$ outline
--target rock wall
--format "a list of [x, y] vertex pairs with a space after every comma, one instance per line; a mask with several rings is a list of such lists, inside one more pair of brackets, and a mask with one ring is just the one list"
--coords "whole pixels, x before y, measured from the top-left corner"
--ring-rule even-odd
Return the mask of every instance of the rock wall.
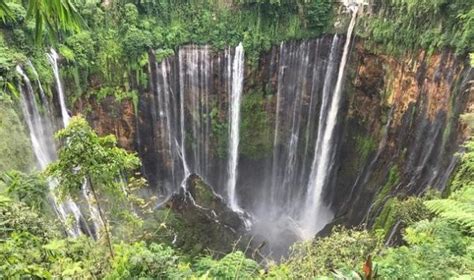
[[[458, 152], [465, 137], [465, 126], [459, 122], [459, 116], [472, 105], [473, 93], [471, 85], [474, 74], [466, 59], [456, 57], [448, 50], [431, 55], [421, 52], [417, 57], [400, 59], [371, 52], [365, 48], [362, 41], [355, 46], [352, 59], [353, 72], [349, 74], [351, 79], [346, 88], [348, 98], [347, 103], [348, 112], [345, 119], [345, 129], [340, 156], [341, 158], [336, 187], [331, 192], [331, 200], [341, 223], [352, 225], [367, 221], [370, 225], [389, 197], [411, 195], [422, 195], [429, 187], [444, 191], [457, 161], [453, 154]], [[364, 147], [364, 141], [374, 143]], [[370, 150], [363, 150], [370, 146]]]
[[[464, 138], [466, 128], [459, 122], [459, 115], [473, 106], [473, 95], [470, 86], [474, 74], [466, 59], [456, 57], [448, 50], [430, 55], [423, 52], [416, 57], [400, 59], [368, 50], [360, 40], [354, 45], [346, 74], [345, 92], [335, 145], [338, 146], [332, 178], [325, 191], [325, 199], [335, 213], [336, 223], [355, 225], [364, 222], [371, 223], [390, 196], [421, 195], [429, 186], [443, 191], [446, 187], [450, 174], [456, 165], [456, 158], [452, 155], [457, 152]], [[146, 169], [144, 173], [153, 183], [157, 183], [167, 167], [166, 161], [157, 160], [160, 151], [156, 149], [156, 138], [161, 136], [153, 132], [152, 99], [155, 82], [140, 94], [139, 112], [133, 112], [133, 105], [126, 101], [119, 104], [108, 98], [98, 104], [89, 100], [92, 110], [84, 113], [101, 134], [112, 133], [117, 136], [121, 145], [127, 149], [139, 151]], [[262, 56], [259, 67], [246, 69], [244, 96], [259, 92], [262, 108], [270, 119], [269, 124], [274, 128], [278, 73], [275, 69], [281, 46], [276, 46], [266, 54]], [[271, 151], [256, 159], [240, 154], [239, 183], [244, 186], [241, 192], [242, 200], [249, 201], [259, 190], [254, 189], [264, 185], [266, 168], [273, 155]], [[217, 97], [218, 102], [214, 105], [222, 122], [226, 122], [227, 97]], [[222, 184], [225, 170], [218, 159], [211, 168], [218, 178], [211, 183], [218, 185]], [[223, 75], [213, 74], [213, 84], [224, 86]], [[211, 149], [217, 154], [217, 140], [211, 139]], [[214, 94], [224, 94], [217, 85]], [[307, 107], [309, 100], [303, 99], [303, 108]], [[293, 42], [297, 46], [306, 42]], [[259, 183], [249, 184], [250, 179]], [[212, 186], [217, 190], [223, 186]], [[158, 71], [152, 67], [148, 71]], [[216, 58], [221, 55], [212, 53]], [[251, 202], [247, 207], [254, 207]]]

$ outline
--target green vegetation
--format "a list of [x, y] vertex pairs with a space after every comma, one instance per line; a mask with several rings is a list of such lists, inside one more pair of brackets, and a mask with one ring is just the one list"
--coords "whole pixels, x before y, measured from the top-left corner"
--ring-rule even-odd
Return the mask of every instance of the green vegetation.
[[116, 147], [117, 143], [114, 136], [99, 137], [91, 128], [83, 118], [79, 117], [73, 117], [70, 122], [67, 128], [59, 131], [55, 136], [60, 140], [64, 140], [65, 145], [59, 150], [59, 158], [56, 162], [49, 164], [46, 174], [58, 180], [58, 190], [61, 198], [67, 195], [74, 196], [82, 190], [85, 180], [87, 180], [97, 206], [101, 222], [104, 226], [105, 236], [107, 240], [111, 256], [113, 256], [113, 251], [109, 227], [101, 202], [98, 197], [99, 192], [104, 195], [106, 194], [110, 197], [125, 196], [126, 194], [119, 187], [120, 182], [116, 182], [123, 172], [131, 172], [138, 168], [140, 161], [136, 155], [127, 153], [124, 149]]
[[367, 231], [348, 230], [341, 228], [336, 228], [329, 237], [319, 238], [313, 241], [297, 244], [294, 248], [288, 259], [281, 264], [270, 269], [270, 275], [276, 279], [314, 279], [315, 277], [325, 275], [330, 276], [336, 268], [346, 273], [353, 270], [362, 264], [367, 256], [377, 247], [379, 241]]
[[5, 100], [0, 100], [0, 172], [4, 172], [13, 169], [23, 171], [29, 171], [33, 164], [33, 154], [26, 130], [17, 113], [14, 109], [14, 104], [5, 96]]
[[[19, 8], [11, 9], [13, 16], [19, 19], [0, 25], [0, 32], [7, 42], [4, 44], [5, 56], [0, 52], [0, 73], [10, 81], [14, 78], [14, 65], [25, 63], [26, 59], [15, 59], [15, 57], [36, 57], [35, 53], [43, 51], [39, 48], [31, 48], [34, 44], [34, 38], [42, 34], [42, 30], [46, 28], [49, 34], [58, 38], [56, 45], [64, 59], [63, 75], [70, 91], [76, 93], [75, 100], [84, 95], [89, 96], [100, 95], [104, 93], [96, 93], [103, 88], [108, 88], [121, 92], [129, 92], [140, 89], [148, 85], [148, 78], [144, 73], [148, 62], [147, 53], [150, 49], [154, 49], [159, 59], [173, 54], [179, 46], [189, 43], [210, 44], [217, 50], [243, 42], [248, 63], [256, 66], [261, 52], [284, 40], [312, 37], [322, 34], [330, 25], [332, 9], [330, 0], [292, 1], [277, 2], [273, 1], [223, 1], [219, 4], [210, 0], [181, 1], [177, 0], [143, 1], [119, 0], [105, 4], [98, 0], [50, 1], [29, 1], [29, 6], [22, 7], [16, 0], [6, 1]], [[35, 66], [40, 69], [44, 61], [33, 59]], [[34, 13], [33, 17], [24, 17], [27, 8], [29, 13]], [[17, 55], [7, 55], [8, 51]], [[10, 63], [2, 64], [3, 59]], [[83, 29], [79, 29], [83, 20]]]
[[[34, 63], [47, 94], [51, 96], [52, 76], [42, 47], [35, 43], [53, 44], [62, 56], [63, 77], [70, 94], [69, 102], [91, 97], [98, 102], [112, 96], [118, 101], [131, 100], [137, 110], [139, 93], [150, 84], [147, 77], [148, 51], [153, 50], [159, 60], [173, 54], [183, 43], [210, 44], [217, 50], [243, 42], [249, 66], [256, 67], [261, 53], [280, 41], [321, 35], [331, 23], [332, 2], [328, 0], [254, 0], [218, 1], [204, 0], [110, 1], [88, 0], [0, 0], [0, 279], [7, 279], [363, 279], [470, 279], [474, 273], [474, 141], [468, 142], [447, 194], [442, 197], [400, 197], [391, 191], [400, 180], [400, 171], [395, 164], [389, 170], [387, 180], [376, 196], [374, 208], [382, 208], [371, 229], [337, 227], [327, 236], [296, 244], [281, 263], [264, 266], [247, 257], [247, 252], [223, 250], [219, 252], [207, 245], [212, 242], [233, 246], [232, 236], [208, 234], [213, 226], [202, 222], [217, 204], [212, 192], [202, 184], [197, 185], [195, 199], [208, 213], [165, 205], [156, 211], [153, 198], [141, 199], [140, 188], [147, 183], [136, 173], [141, 164], [136, 155], [119, 148], [113, 136], [99, 137], [81, 117], [72, 118], [69, 126], [56, 134], [61, 146], [58, 159], [42, 174], [31, 172], [33, 157], [27, 133], [15, 108], [18, 78], [14, 68], [20, 64], [29, 73], [28, 58]], [[367, 27], [363, 35], [372, 38], [374, 43], [395, 54], [413, 53], [423, 48], [429, 52], [450, 47], [459, 55], [473, 54], [474, 10], [472, 2], [461, 0], [390, 0], [377, 2], [374, 16], [364, 20]], [[257, 88], [243, 95], [240, 152], [247, 159], [260, 160], [272, 150], [271, 117], [265, 109], [267, 93]], [[72, 198], [84, 204], [82, 186], [86, 180], [89, 184], [93, 205], [97, 207], [103, 229], [98, 240], [85, 236], [67, 237], [68, 221], [58, 220], [49, 200], [52, 182], [60, 198]], [[210, 112], [213, 145], [222, 159], [227, 154], [228, 126], [216, 103]], [[356, 139], [357, 154], [365, 160], [376, 147], [372, 139], [361, 136]], [[397, 247], [386, 247], [392, 232], [399, 240]], [[183, 218], [185, 211], [194, 215], [190, 221]]]
[[[146, 229], [143, 222], [132, 224], [124, 222], [126, 216], [112, 213], [120, 208], [130, 212], [130, 196], [125, 196], [114, 182], [118, 171], [137, 168], [137, 158], [116, 147], [113, 137], [98, 137], [82, 118], [73, 118], [69, 126], [58, 133], [58, 137], [66, 139], [58, 160], [48, 168], [48, 173], [55, 176], [59, 183], [59, 190], [68, 195], [76, 194], [85, 177], [89, 178], [95, 191], [102, 195], [96, 197], [97, 205], [103, 206], [104, 223], [110, 225], [107, 243], [84, 236], [73, 239], [65, 237], [64, 225], [55, 219], [44, 202], [46, 185], [43, 179], [34, 174], [30, 176], [14, 171], [4, 174], [2, 180], [7, 190], [0, 197], [0, 277], [9, 279], [36, 278], [48, 279], [73, 277], [81, 279], [144, 279], [148, 278], [173, 279], [307, 279], [319, 277], [336, 278], [340, 279], [370, 277], [374, 279], [442, 279], [468, 277], [474, 273], [472, 254], [474, 243], [472, 227], [474, 218], [473, 204], [474, 143], [469, 142], [450, 186], [451, 194], [445, 198], [393, 198], [387, 203], [373, 230], [347, 229], [337, 227], [330, 235], [295, 245], [289, 256], [279, 264], [270, 265], [266, 270], [255, 261], [247, 258], [243, 252], [235, 251], [217, 260], [198, 247], [193, 255], [187, 255], [194, 250], [180, 251], [156, 240], [165, 240], [161, 234], [168, 234], [167, 227], [176, 228], [175, 222], [180, 222], [168, 208], [156, 212], [167, 216], [156, 222], [155, 227]], [[399, 233], [403, 238], [402, 246], [390, 248], [382, 245], [396, 220], [400, 222]], [[199, 201], [209, 201], [209, 195], [204, 186], [197, 186]], [[124, 191], [131, 194], [138, 182], [129, 179]], [[398, 181], [396, 168], [392, 168], [387, 185]], [[127, 230], [133, 232], [132, 239], [122, 233]], [[106, 258], [111, 246], [115, 257]], [[189, 228], [185, 228], [186, 233], [199, 234]], [[113, 208], [110, 201], [115, 201], [117, 207]], [[134, 209], [146, 209], [139, 206]]]
[[375, 15], [365, 19], [367, 24], [367, 28], [362, 36], [369, 38], [375, 43], [379, 43], [388, 51], [397, 55], [407, 53], [411, 53], [423, 49], [431, 52], [445, 48], [450, 48], [455, 51], [459, 55], [466, 55], [474, 51], [474, 4], [472, 1], [458, 0], [438, 0], [434, 1], [426, 0], [422, 1], [418, 0], [388, 0], [386, 1], [378, 1], [375, 7]]
[[218, 107], [213, 106], [212, 110], [208, 113], [211, 120], [212, 128], [212, 137], [215, 144], [215, 152], [219, 158], [224, 159], [227, 157], [228, 150], [229, 128], [227, 120], [225, 120], [219, 111]]
[[265, 109], [265, 95], [261, 92], [251, 92], [248, 94], [244, 95], [241, 107], [241, 113], [242, 117], [240, 127], [241, 130], [240, 135], [240, 139], [239, 150], [240, 154], [250, 159], [260, 159], [269, 154], [273, 148], [272, 137], [273, 130], [270, 124], [270, 118], [267, 111]]
[[16, 170], [12, 170], [4, 173], [0, 180], [5, 185], [8, 195], [25, 204], [33, 210], [42, 212], [48, 208], [47, 195], [49, 191], [48, 185], [46, 179], [40, 174], [33, 173], [28, 175]]
[[376, 149], [376, 144], [372, 137], [370, 136], [358, 136], [356, 139], [357, 150], [359, 155], [362, 162], [365, 162], [370, 153]]

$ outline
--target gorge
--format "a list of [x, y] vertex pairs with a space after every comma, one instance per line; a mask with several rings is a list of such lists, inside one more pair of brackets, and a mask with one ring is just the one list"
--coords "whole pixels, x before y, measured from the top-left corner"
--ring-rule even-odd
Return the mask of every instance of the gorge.
[[[98, 197], [90, 188], [97, 184], [92, 177], [82, 177], [76, 193], [62, 193], [56, 178], [47, 177], [48, 201], [67, 236], [80, 240], [85, 236], [99, 241], [107, 237], [112, 259], [120, 236], [149, 243], [158, 241], [180, 250], [202, 254], [207, 249], [219, 258], [236, 249], [270, 268], [274, 261], [290, 266], [294, 249], [303, 241], [325, 240], [343, 227], [382, 232], [380, 242], [386, 246], [404, 246], [408, 217], [395, 214], [404, 202], [451, 192], [464, 158], [463, 153], [470, 154], [463, 142], [470, 139], [470, 124], [464, 120], [473, 114], [474, 102], [473, 85], [474, 73], [466, 55], [449, 46], [436, 49], [418, 48], [400, 55], [390, 51], [388, 43], [377, 41], [377, 32], [365, 36], [372, 17], [385, 17], [389, 8], [367, 1], [344, 1], [334, 4], [332, 25], [315, 34], [279, 38], [277, 27], [272, 25], [274, 38], [256, 47], [249, 42], [250, 29], [231, 39], [213, 42], [189, 37], [167, 48], [172, 33], [178, 39], [182, 30], [152, 31], [130, 43], [131, 49], [121, 61], [114, 56], [112, 44], [105, 47], [109, 53], [91, 59], [93, 51], [87, 49], [90, 35], [76, 38], [79, 43], [66, 39], [51, 49], [41, 48], [24, 61], [13, 63], [16, 74], [10, 77], [0, 68], [6, 91], [18, 98], [1, 105], [16, 113], [19, 132], [8, 137], [19, 146], [10, 149], [30, 162], [21, 168], [0, 168], [2, 173], [12, 169], [47, 172], [49, 164], [56, 162], [69, 144], [67, 139], [55, 140], [54, 133], [69, 126], [72, 116], [83, 116], [99, 136], [113, 135], [117, 146], [138, 156], [142, 166], [134, 171], [114, 173], [113, 192], [120, 193], [120, 199], [101, 190]], [[210, 11], [209, 20], [217, 25], [202, 31], [191, 24], [190, 34], [205, 34], [211, 38], [213, 29], [220, 30], [217, 22], [224, 19], [230, 22], [223, 30], [237, 23], [228, 19], [240, 9], [259, 7], [256, 26], [264, 29], [266, 13], [281, 11], [269, 4], [232, 4], [226, 0], [204, 7]], [[153, 10], [144, 4], [127, 4], [113, 12], [125, 12], [120, 26], [127, 37], [130, 30], [146, 29], [151, 25], [144, 17]], [[104, 3], [85, 6], [82, 16], [96, 28], [88, 10], [103, 11], [116, 9]], [[157, 46], [136, 47], [146, 36], [162, 39]], [[310, 16], [305, 14], [299, 30], [311, 29]], [[294, 19], [301, 19], [306, 3], [294, 8]], [[132, 226], [123, 225], [134, 217], [143, 220]], [[136, 234], [132, 230], [148, 226], [154, 229]], [[162, 3], [160, 8], [168, 7], [170, 16], [181, 13]], [[132, 211], [127, 215], [114, 210], [116, 206]], [[326, 1], [308, 1], [320, 9]], [[195, 9], [194, 4], [178, 4], [187, 9]], [[299, 278], [285, 274], [274, 279]], [[243, 11], [238, 20], [250, 20]], [[75, 166], [71, 176], [79, 172], [82, 166]], [[139, 188], [141, 175], [148, 182]], [[215, 274], [211, 279], [229, 279]], [[429, 215], [421, 210], [413, 215]], [[181, 275], [175, 279], [191, 279]]]

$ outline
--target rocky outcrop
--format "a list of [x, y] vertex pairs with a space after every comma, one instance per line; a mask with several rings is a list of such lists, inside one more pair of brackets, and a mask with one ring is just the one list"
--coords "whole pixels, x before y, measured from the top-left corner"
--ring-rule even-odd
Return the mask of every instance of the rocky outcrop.
[[214, 224], [218, 227], [229, 231], [236, 234], [245, 232], [246, 230], [243, 216], [233, 211], [228, 207], [223, 198], [214, 192], [211, 187], [204, 182], [198, 175], [192, 174], [186, 179], [186, 191], [182, 187], [177, 194], [173, 195], [167, 205], [176, 213], [180, 213], [187, 220], [194, 223], [201, 219], [207, 220], [207, 223], [202, 223], [205, 225], [210, 225]]
[[231, 252], [233, 248], [245, 243], [247, 231], [243, 217], [230, 209], [219, 195], [215, 194], [211, 187], [204, 182], [199, 176], [192, 174], [186, 180], [186, 190], [182, 188], [170, 198], [164, 207], [170, 209], [175, 221], [174, 227], [178, 229], [176, 235], [175, 245], [179, 248], [196, 253], [206, 249], [221, 254]]

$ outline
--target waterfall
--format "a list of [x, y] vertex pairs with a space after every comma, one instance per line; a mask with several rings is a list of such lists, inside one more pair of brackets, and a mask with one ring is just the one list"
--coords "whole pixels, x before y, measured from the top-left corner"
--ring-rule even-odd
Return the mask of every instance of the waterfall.
[[30, 60], [27, 61], [27, 62], [34, 75], [35, 75], [36, 81], [37, 82], [40, 93], [41, 100], [44, 107], [46, 107], [47, 110], [49, 110], [48, 102], [43, 88], [41, 83], [40, 78], [36, 70], [36, 69]]
[[[37, 161], [37, 166], [39, 170], [45, 170], [49, 163], [50, 163], [56, 159], [56, 155], [55, 144], [53, 138], [53, 134], [52, 125], [48, 117], [43, 117], [40, 113], [31, 83], [28, 77], [20, 66], [16, 66], [16, 70], [20, 75], [25, 83], [25, 87], [19, 86], [21, 93], [21, 105], [24, 117], [28, 128], [34, 154]], [[61, 204], [53, 193], [58, 183], [53, 180], [49, 182], [51, 200], [59, 218], [65, 223], [67, 219], [67, 213], [72, 212], [76, 222], [71, 228], [67, 228], [69, 235], [76, 237], [80, 234], [79, 223], [82, 217], [78, 208], [73, 201], [67, 199]]]
[[244, 53], [242, 43], [240, 43], [237, 48], [236, 47], [232, 67], [232, 88], [229, 97], [229, 114], [230, 118], [229, 125], [229, 142], [228, 177], [227, 188], [230, 207], [235, 211], [241, 211], [238, 202], [236, 192], [238, 157], [238, 149], [240, 137], [240, 113], [241, 99], [243, 88], [244, 62]]
[[184, 188], [186, 187], [185, 183], [189, 175], [190, 175], [189, 166], [186, 159], [186, 148], [185, 144], [186, 139], [185, 126], [185, 98], [184, 94], [185, 90], [184, 80], [185, 82], [184, 73], [184, 61], [185, 63], [184, 57], [185, 53], [180, 49], [178, 54], [179, 58], [179, 80], [180, 102], [180, 130], [181, 134], [180, 137], [181, 139], [179, 148], [180, 156], [183, 166], [184, 174], [181, 186]]
[[[143, 119], [151, 119], [150, 123], [143, 124], [149, 128], [139, 128], [139, 137], [144, 146], [141, 152], [142, 157], [150, 158], [151, 163], [155, 160], [156, 164], [144, 165], [145, 173], [150, 174], [160, 189], [164, 189], [168, 196], [185, 185], [186, 179], [191, 173], [196, 173], [211, 185], [216, 187], [223, 186], [218, 191], [225, 194], [229, 204], [234, 209], [238, 209], [236, 185], [238, 174], [238, 163], [240, 119], [240, 105], [242, 96], [244, 73], [244, 54], [243, 45], [239, 44], [236, 48], [227, 48], [221, 53], [212, 52], [211, 46], [188, 45], [180, 47], [176, 56], [166, 58], [157, 63], [155, 53], [150, 52], [149, 61], [151, 92], [142, 106]], [[219, 144], [222, 150], [216, 149]], [[225, 127], [226, 133], [222, 132]]]
[[[67, 107], [63, 88], [60, 76], [58, 61], [59, 56], [55, 50], [51, 49], [50, 53], [47, 56], [52, 68], [55, 79], [57, 92], [58, 94], [63, 127], [65, 128], [69, 125], [70, 117]], [[97, 207], [93, 203], [94, 199], [89, 190], [87, 180], [84, 180], [82, 187], [83, 194], [88, 206], [89, 210], [95, 230], [96, 237], [99, 237], [100, 229], [102, 228], [103, 222], [100, 217]], [[69, 200], [68, 203], [70, 205], [70, 209], [74, 212], [75, 216], [80, 217], [82, 216], [81, 212], [78, 206], [71, 200]]]
[[[348, 28], [346, 40], [338, 72], [335, 88], [330, 101], [328, 96], [323, 93], [323, 104], [321, 110], [316, 148], [307, 189], [307, 197], [302, 215], [305, 238], [312, 238], [316, 232], [320, 230], [331, 218], [332, 214], [325, 208], [322, 196], [323, 190], [327, 182], [330, 172], [334, 155], [334, 145], [333, 141], [340, 104], [345, 67], [347, 62], [349, 52], [352, 33], [356, 22], [357, 12], [357, 6], [351, 8], [352, 13], [352, 17]], [[326, 104], [330, 107], [325, 108]]]
[[[299, 191], [295, 187], [302, 174], [302, 167], [298, 157], [299, 150], [305, 145], [301, 141], [306, 141], [305, 136], [301, 129], [304, 117], [303, 108], [304, 100], [309, 97], [312, 100], [314, 94], [315, 88], [313, 76], [317, 76], [317, 71], [314, 71], [313, 75], [308, 75], [313, 69], [313, 63], [310, 63], [310, 57], [313, 53], [311, 48], [315, 48], [316, 52], [319, 48], [319, 41], [314, 42], [304, 42], [298, 45], [290, 44], [280, 44], [280, 58], [277, 76], [278, 82], [276, 95], [275, 130], [273, 142], [274, 148], [273, 153], [271, 189], [269, 195], [271, 205], [279, 204], [282, 212], [286, 212], [292, 207], [293, 197]], [[315, 108], [309, 108], [310, 111]]]
[[58, 92], [61, 114], [63, 122], [63, 126], [65, 127], [68, 125], [70, 117], [67, 108], [65, 98], [61, 81], [59, 71], [58, 60], [59, 56], [55, 50], [51, 49], [50, 53], [47, 56], [50, 63], [51, 64], [57, 87], [57, 92]]
[[34, 153], [37, 159], [39, 169], [44, 170], [50, 162], [52, 162], [55, 158], [55, 151], [52, 136], [51, 124], [40, 115], [31, 83], [28, 77], [20, 66], [16, 66], [16, 70], [20, 75], [25, 83], [26, 91], [24, 91], [22, 86], [19, 87], [22, 93], [21, 96], [21, 103], [24, 116], [28, 127]]

